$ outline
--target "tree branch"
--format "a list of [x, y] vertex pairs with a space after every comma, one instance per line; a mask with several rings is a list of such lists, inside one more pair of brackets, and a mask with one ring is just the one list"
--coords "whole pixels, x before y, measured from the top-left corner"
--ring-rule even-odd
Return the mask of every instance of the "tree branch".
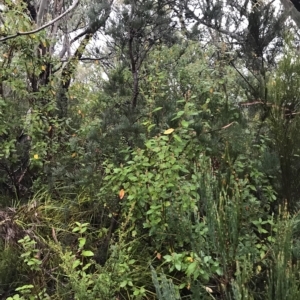
[[243, 36], [222, 28], [218, 28], [214, 25], [208, 22], [203, 18], [198, 17], [195, 13], [195, 12], [190, 9], [186, 4], [184, 8], [189, 15], [200, 24], [217, 31], [230, 37], [240, 42], [243, 42]]
[[26, 32], [17, 32], [16, 34], [5, 37], [0, 39], [0, 42], [3, 42], [7, 40], [15, 38], [19, 36], [28, 35], [36, 33], [52, 25], [61, 19], [70, 12], [78, 5], [80, 0], [75, 0], [73, 3], [66, 11], [56, 18], [48, 23], [34, 30]]

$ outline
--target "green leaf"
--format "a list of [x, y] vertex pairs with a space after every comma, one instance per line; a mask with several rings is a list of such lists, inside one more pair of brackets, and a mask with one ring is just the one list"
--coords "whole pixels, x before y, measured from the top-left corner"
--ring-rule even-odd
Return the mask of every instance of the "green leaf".
[[195, 261], [191, 263], [188, 267], [186, 271], [187, 276], [191, 276], [196, 270], [198, 266], [198, 262], [196, 261]]
[[183, 128], [188, 128], [189, 126], [189, 122], [188, 122], [184, 120], [183, 121], [182, 119], [181, 124]]
[[155, 127], [155, 124], [152, 124], [147, 127], [147, 131], [150, 132], [153, 127]]
[[215, 270], [218, 275], [221, 276], [223, 275], [223, 271], [219, 268], [218, 268]]
[[91, 265], [91, 263], [89, 263], [87, 264], [82, 267], [82, 271], [84, 271], [88, 269]]
[[81, 238], [77, 239], [79, 240], [79, 248], [83, 248], [86, 243], [86, 238]]
[[72, 269], [76, 269], [81, 263], [80, 260], [75, 260], [72, 265]]
[[84, 251], [82, 251], [81, 255], [85, 257], [89, 257], [94, 256], [94, 253], [92, 251], [86, 250]]
[[31, 285], [24, 285], [18, 288], [16, 288], [16, 291], [19, 291], [26, 290], [34, 288], [34, 286], [30, 284]]
[[162, 257], [168, 262], [171, 262], [173, 258], [171, 255], [166, 255]]
[[164, 107], [159, 107], [155, 108], [152, 112], [153, 113], [162, 109]]
[[180, 261], [176, 261], [174, 265], [177, 270], [180, 271], [182, 267], [182, 265]]
[[125, 280], [120, 283], [120, 287], [123, 288], [127, 285], [127, 280]]
[[182, 140], [177, 134], [173, 134], [174, 139], [178, 141], [178, 142], [182, 142]]
[[206, 263], [209, 262], [211, 260], [211, 256], [205, 256], [203, 260], [205, 264]]

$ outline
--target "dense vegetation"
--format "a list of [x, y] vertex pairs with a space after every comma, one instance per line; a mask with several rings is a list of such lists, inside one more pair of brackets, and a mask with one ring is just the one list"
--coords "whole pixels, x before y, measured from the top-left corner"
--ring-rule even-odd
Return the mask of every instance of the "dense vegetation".
[[80, 300], [139, 299], [160, 299], [296, 300], [300, 294], [300, 134], [300, 63], [298, 34], [300, 15], [290, 1], [234, 0], [223, 1], [189, 0], [107, 0], [57, 1], [3, 0], [0, 8], [0, 299], [76, 299]]

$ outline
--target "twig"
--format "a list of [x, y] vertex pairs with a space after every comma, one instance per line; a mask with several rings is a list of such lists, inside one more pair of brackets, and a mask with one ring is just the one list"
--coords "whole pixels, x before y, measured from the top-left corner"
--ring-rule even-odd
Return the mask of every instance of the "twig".
[[230, 64], [237, 72], [243, 79], [254, 92], [256, 92], [256, 90], [250, 83], [247, 79], [237, 68], [231, 60], [230, 63]]
[[213, 133], [214, 132], [229, 128], [231, 126], [235, 123], [237, 122], [235, 121], [232, 122], [220, 128], [215, 129], [208, 131], [203, 132], [203, 134]]

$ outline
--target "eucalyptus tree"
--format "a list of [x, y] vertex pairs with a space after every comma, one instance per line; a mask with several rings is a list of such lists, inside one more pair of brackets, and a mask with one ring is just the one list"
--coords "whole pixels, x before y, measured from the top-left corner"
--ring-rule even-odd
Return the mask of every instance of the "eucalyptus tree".
[[[30, 188], [32, 179], [38, 178], [37, 170], [33, 171], [35, 167], [51, 170], [50, 166], [55, 160], [55, 153], [59, 148], [58, 142], [62, 141], [61, 122], [68, 117], [69, 96], [68, 92], [80, 61], [89, 58], [84, 56], [87, 47], [98, 32], [105, 27], [106, 22], [110, 15], [114, 0], [92, 1], [50, 1], [46, 0], [38, 1], [25, 0], [20, 2], [5, 1], [0, 14], [0, 51], [1, 55], [0, 98], [5, 108], [3, 119], [1, 137], [6, 142], [2, 145], [1, 164], [1, 172], [3, 180], [7, 186], [19, 196], [21, 187], [25, 185]], [[31, 156], [36, 159], [29, 159], [29, 150], [26, 146], [26, 152], [16, 156], [16, 145], [21, 141], [27, 141], [30, 145]], [[25, 119], [31, 124], [25, 126]], [[48, 177], [51, 178], [50, 171], [47, 171]], [[8, 122], [14, 119], [16, 123]], [[20, 125], [20, 119], [24, 121]], [[21, 149], [25, 148], [21, 144]]]
[[[294, 0], [268, 1], [249, 0], [241, 1], [230, 0], [226, 1], [206, 1], [181, 1], [177, 3], [177, 11], [185, 24], [194, 20], [194, 25], [188, 34], [197, 33], [199, 39], [212, 42], [221, 49], [220, 54], [225, 53], [228, 59], [228, 63], [233, 67], [240, 76], [240, 85], [246, 92], [248, 100], [244, 103], [240, 103], [241, 108], [248, 107], [248, 115], [250, 115], [251, 127], [255, 124], [256, 137], [253, 141], [253, 146], [265, 145], [264, 158], [261, 162], [263, 172], [267, 172], [270, 177], [279, 179], [276, 183], [271, 179], [278, 193], [280, 202], [286, 201], [289, 209], [293, 210], [298, 205], [299, 183], [299, 163], [297, 154], [298, 144], [297, 134], [299, 107], [299, 99], [296, 95], [298, 87], [298, 77], [297, 73], [298, 59], [297, 51], [291, 46], [298, 43], [297, 28], [293, 27], [292, 20], [299, 28], [299, 1]], [[283, 61], [278, 64], [283, 55]], [[272, 76], [276, 73], [276, 77]]]
[[[203, 1], [178, 1], [177, 6], [177, 11], [183, 22], [187, 24], [193, 21], [192, 31], [198, 33], [198, 37], [207, 42], [208, 41], [212, 42], [220, 47], [225, 47], [228, 54], [228, 62], [236, 69], [249, 92], [249, 96], [252, 100], [257, 99], [266, 100], [266, 91], [263, 87], [266, 79], [266, 72], [272, 69], [276, 61], [276, 56], [281, 52], [282, 37], [284, 32], [287, 15], [286, 11], [278, 10], [275, 1], [264, 1], [252, 0], [236, 1], [232, 0], [222, 1], [221, 0], [209, 1], [201, 0]], [[245, 67], [249, 70], [245, 73]]]

